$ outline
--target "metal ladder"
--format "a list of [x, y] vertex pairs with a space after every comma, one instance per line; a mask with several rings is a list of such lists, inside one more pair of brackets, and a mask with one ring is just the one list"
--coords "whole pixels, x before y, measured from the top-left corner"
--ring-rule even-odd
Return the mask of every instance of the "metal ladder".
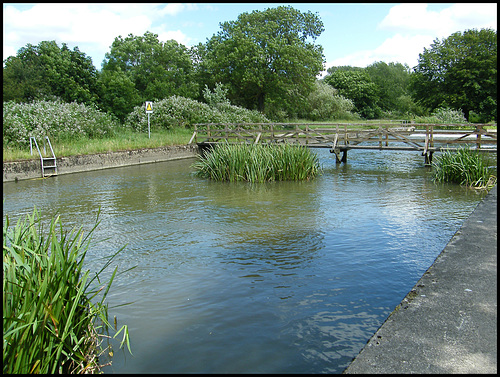
[[[34, 141], [34, 143], [38, 152], [40, 156], [42, 177], [57, 175], [57, 169], [56, 158], [50, 141], [48, 136], [45, 136], [44, 143], [44, 154], [42, 155], [38, 145], [35, 137], [30, 137], [30, 152], [33, 156], [33, 149], [32, 145]], [[46, 140], [50, 148], [51, 153], [53, 157], [43, 157], [46, 153], [46, 145], [45, 140]], [[46, 174], [46, 169], [50, 170], [53, 169], [53, 174]], [[44, 164], [47, 163], [48, 165]]]

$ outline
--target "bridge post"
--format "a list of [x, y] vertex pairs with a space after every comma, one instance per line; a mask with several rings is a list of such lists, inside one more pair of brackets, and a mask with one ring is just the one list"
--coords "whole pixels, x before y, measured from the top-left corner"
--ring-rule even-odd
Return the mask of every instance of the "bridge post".
[[330, 153], [334, 153], [336, 157], [336, 163], [346, 163], [347, 161], [347, 149], [342, 152], [342, 157], [340, 157], [340, 150], [337, 148], [332, 148], [330, 151]]
[[424, 165], [427, 166], [431, 166], [432, 164], [432, 159], [433, 151], [428, 151], [424, 154]]

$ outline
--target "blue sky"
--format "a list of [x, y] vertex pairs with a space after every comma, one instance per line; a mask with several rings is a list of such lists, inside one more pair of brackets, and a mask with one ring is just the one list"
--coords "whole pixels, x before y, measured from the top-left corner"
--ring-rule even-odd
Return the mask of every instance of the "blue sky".
[[3, 3], [3, 59], [15, 54], [28, 43], [35, 45], [44, 40], [55, 40], [60, 47], [64, 41], [71, 49], [76, 46], [90, 58], [99, 70], [105, 55], [116, 36], [141, 35], [148, 31], [158, 34], [160, 41], [174, 39], [188, 47], [202, 43], [221, 30], [219, 23], [236, 20], [239, 14], [256, 10], [260, 11], [281, 5], [290, 5], [300, 11], [317, 13], [324, 24], [325, 30], [315, 42], [323, 46], [326, 63], [325, 69], [331, 66], [348, 65], [364, 67], [376, 61], [396, 62], [416, 66], [419, 54], [437, 38], [445, 38], [455, 32], [475, 28], [491, 28], [497, 31], [497, 3], [282, 3], [113, 3], [109, 4], [91, 3]]

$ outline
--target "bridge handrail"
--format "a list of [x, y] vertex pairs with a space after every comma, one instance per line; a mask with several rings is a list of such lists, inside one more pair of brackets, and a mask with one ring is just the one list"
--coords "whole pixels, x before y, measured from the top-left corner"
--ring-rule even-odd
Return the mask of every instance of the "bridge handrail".
[[[199, 143], [198, 139], [204, 139], [200, 142], [216, 142], [220, 140], [237, 140], [257, 142], [266, 140], [271, 141], [280, 141], [294, 139], [303, 141], [307, 144], [311, 141], [319, 141], [333, 145], [359, 144], [365, 141], [378, 141], [381, 147], [383, 141], [386, 145], [390, 141], [400, 141], [425, 150], [433, 146], [434, 142], [440, 143], [435, 137], [445, 135], [450, 137], [446, 139], [446, 144], [466, 143], [473, 144], [480, 148], [481, 144], [497, 144], [497, 132], [485, 130], [485, 126], [496, 126], [496, 124], [473, 123], [475, 124], [440, 124], [436, 123], [406, 124], [398, 125], [394, 123], [297, 123], [195, 123], [194, 132], [189, 143], [195, 142]], [[406, 138], [411, 134], [425, 134], [425, 146], [421, 146], [416, 141]], [[475, 136], [475, 141], [470, 140], [470, 136]], [[356, 126], [362, 126], [362, 128], [352, 128]]]

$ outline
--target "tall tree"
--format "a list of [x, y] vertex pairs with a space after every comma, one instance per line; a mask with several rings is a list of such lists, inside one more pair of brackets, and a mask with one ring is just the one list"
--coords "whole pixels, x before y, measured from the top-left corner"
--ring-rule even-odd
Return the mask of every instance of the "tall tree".
[[211, 87], [217, 82], [221, 82], [230, 88], [229, 97], [233, 103], [263, 112], [267, 103], [279, 101], [291, 107], [299, 98], [304, 98], [314, 87], [316, 76], [322, 71], [324, 60], [322, 47], [313, 43], [322, 32], [324, 28], [319, 16], [310, 12], [303, 13], [289, 6], [280, 6], [262, 11], [255, 11], [239, 15], [236, 21], [225, 22], [220, 25], [222, 30], [207, 41], [204, 57], [203, 68], [210, 76], [213, 81]]
[[19, 50], [16, 56], [12, 56], [6, 59], [3, 71], [4, 77], [3, 90], [4, 100], [25, 101], [57, 97], [67, 102], [95, 103], [98, 98], [96, 93], [97, 77], [97, 72], [90, 57], [88, 57], [76, 47], [71, 51], [64, 42], [60, 48], [55, 41], [42, 41], [36, 46], [29, 44]]
[[347, 98], [353, 101], [357, 111], [363, 118], [371, 119], [379, 117], [381, 113], [381, 110], [377, 104], [378, 98], [378, 89], [376, 84], [371, 79], [365, 69], [360, 69], [354, 66], [352, 70], [344, 69], [332, 69], [330, 74], [325, 77], [324, 81], [338, 90], [338, 94]]
[[407, 109], [401, 107], [402, 103], [401, 98], [407, 96], [409, 92], [408, 88], [410, 77], [410, 70], [408, 66], [400, 63], [387, 63], [380, 61], [372, 64], [366, 67], [366, 71], [369, 75], [371, 79], [376, 85], [378, 89], [378, 99], [377, 104], [382, 110], [391, 111], [398, 111], [403, 112]]
[[415, 99], [430, 110], [443, 106], [460, 109], [464, 112], [466, 119], [469, 119], [469, 115], [472, 110], [481, 116], [484, 121], [496, 118], [497, 99], [497, 31], [490, 29], [472, 30], [457, 32], [442, 40], [436, 39], [429, 49], [425, 49], [419, 56], [418, 64], [415, 68], [415, 72], [411, 76], [410, 85]]
[[[118, 37], [113, 42], [109, 53], [106, 53], [101, 72], [120, 72], [126, 75], [133, 83], [142, 101], [151, 100], [159, 100], [174, 95], [193, 97], [198, 95], [198, 86], [192, 79], [193, 67], [190, 55], [186, 47], [173, 40], [165, 42], [160, 42], [157, 35], [148, 31], [142, 36], [136, 36], [129, 34], [126, 38]], [[121, 77], [120, 73], [115, 77]], [[130, 110], [135, 106], [131, 105]]]

